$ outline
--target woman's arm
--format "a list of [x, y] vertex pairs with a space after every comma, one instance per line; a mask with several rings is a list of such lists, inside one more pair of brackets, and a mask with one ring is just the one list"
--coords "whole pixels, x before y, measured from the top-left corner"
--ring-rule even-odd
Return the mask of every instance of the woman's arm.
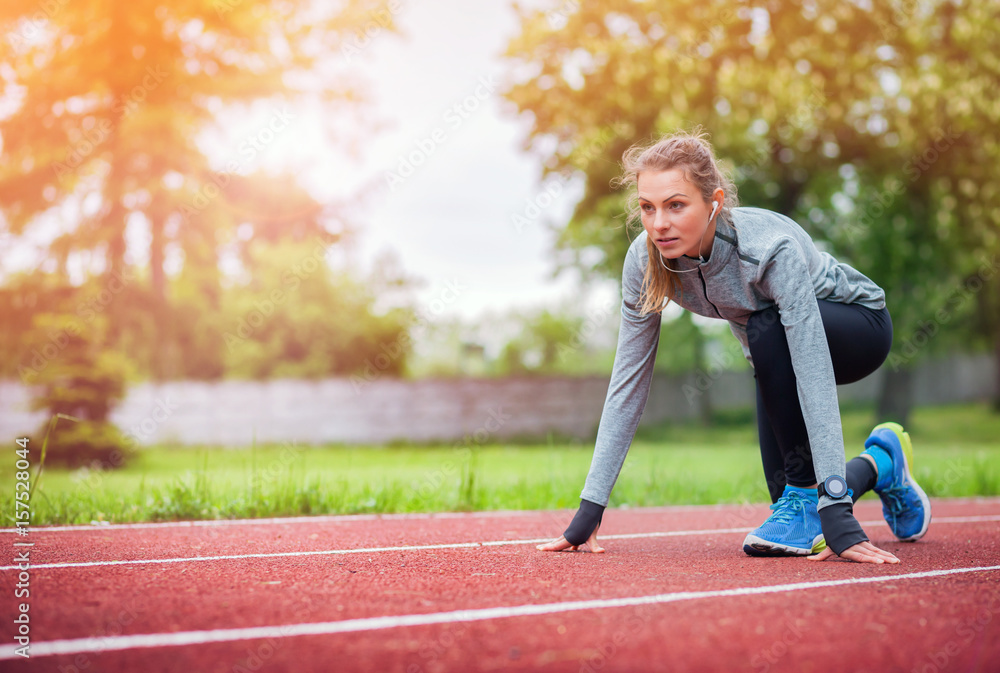
[[659, 334], [661, 317], [659, 312], [642, 316], [639, 311], [641, 286], [644, 272], [633, 245], [626, 256], [622, 280], [621, 322], [615, 359], [611, 379], [602, 414], [590, 470], [581, 497], [581, 506], [563, 536], [538, 548], [545, 551], [557, 551], [589, 542], [593, 551], [604, 551], [597, 545], [596, 533], [613, 487], [620, 472], [648, 397]]
[[[831, 475], [846, 476], [845, 453], [835, 377], [827, 339], [809, 270], [799, 244], [789, 236], [777, 240], [761, 264], [758, 280], [761, 291], [776, 302], [785, 332], [797, 384], [798, 396], [808, 436], [817, 483], [821, 483]], [[854, 517], [851, 500], [835, 500], [823, 495], [818, 505], [827, 545], [837, 553], [869, 540]]]
[[639, 310], [641, 285], [644, 273], [633, 247], [626, 256], [622, 280], [621, 322], [612, 374], [599, 426], [592, 462], [581, 498], [605, 507], [624, 461], [646, 403], [651, 383], [660, 330], [661, 316], [658, 312], [641, 316]]

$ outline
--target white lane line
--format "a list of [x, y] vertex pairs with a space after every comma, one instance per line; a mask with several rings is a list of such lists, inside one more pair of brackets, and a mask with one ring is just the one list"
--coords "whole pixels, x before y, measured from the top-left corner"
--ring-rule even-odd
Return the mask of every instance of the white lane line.
[[[32, 528], [33, 533], [46, 532], [84, 532], [137, 529], [224, 527], [230, 526], [290, 524], [299, 523], [347, 523], [357, 521], [388, 520], [402, 520], [503, 518], [515, 516], [539, 516], [553, 513], [559, 510], [493, 510], [476, 512], [387, 513], [383, 514], [324, 515], [277, 518], [201, 520], [111, 524], [103, 523], [57, 526], [37, 526]], [[711, 511], [740, 508], [741, 504], [718, 504], [714, 505], [679, 505], [633, 508], [627, 507], [617, 508], [612, 511], [653, 513], [662, 512]], [[17, 533], [17, 528], [0, 529], [0, 533]], [[566, 513], [570, 515], [574, 512], [567, 508]], [[765, 509], [766, 505], [760, 504], [760, 509]]]
[[[347, 523], [355, 521], [388, 520], [412, 520], [468, 518], [504, 518], [516, 516], [535, 516], [549, 514], [552, 510], [494, 510], [481, 512], [399, 513], [391, 514], [324, 515], [280, 518], [207, 520], [110, 524], [90, 524], [59, 526], [39, 526], [31, 528], [33, 533], [64, 532], [84, 532], [139, 529], [222, 527], [250, 525], [273, 525], [303, 523]], [[668, 512], [740, 510], [747, 504], [731, 503], [715, 505], [678, 505], [634, 508], [628, 507], [616, 508], [611, 511], [620, 512]], [[1000, 497], [980, 497], [976, 498], [950, 498], [945, 501], [949, 505], [972, 504], [1000, 504]], [[0, 533], [17, 533], [17, 527], [0, 529]], [[767, 504], [759, 503], [753, 505], [765, 510]], [[877, 501], [862, 504], [878, 505]], [[571, 514], [573, 510], [565, 510]]]
[[[265, 525], [307, 523], [331, 523], [380, 520], [422, 520], [440, 518], [485, 518], [501, 516], [505, 517], [534, 515], [540, 512], [526, 510], [496, 511], [485, 512], [456, 512], [326, 515], [275, 518], [202, 520], [111, 524], [107, 523], [55, 526], [37, 526], [32, 528], [32, 533], [47, 532], [88, 532], [114, 530], [177, 528], [223, 527], [249, 525]], [[17, 527], [0, 530], [3, 533], [17, 533]]]
[[974, 515], [970, 516], [938, 517], [932, 517], [931, 523], [970, 523], [991, 522], [1000, 521], [1000, 515]]
[[[552, 537], [545, 538], [452, 543], [345, 549], [245, 554], [179, 558], [145, 559], [84, 562], [74, 562], [31, 564], [29, 569], [99, 567], [121, 565], [157, 564], [247, 559], [338, 555], [395, 551], [410, 551], [444, 549], [454, 549], [513, 545], [536, 544], [552, 541]], [[729, 528], [700, 530], [639, 533], [601, 536], [601, 540], [627, 539], [653, 537], [666, 537], [723, 533], [746, 532], [751, 528]], [[18, 565], [0, 566], [0, 571], [20, 569]]]
[[[370, 631], [394, 628], [509, 618], [588, 610], [596, 610], [714, 598], [752, 596], [833, 587], [921, 579], [967, 573], [1000, 571], [1000, 565], [956, 568], [886, 576], [879, 576], [707, 591], [679, 592], [631, 597], [496, 607], [424, 614], [397, 615], [326, 622], [152, 634], [140, 634], [99, 638], [95, 637], [34, 642], [29, 646], [32, 657], [89, 653], [146, 648], [196, 645], [256, 639], [327, 635]], [[17, 644], [0, 646], [0, 660], [14, 659]]]
[[[192, 557], [176, 557], [153, 559], [112, 560], [85, 562], [67, 562], [31, 564], [30, 569], [84, 568], [130, 565], [161, 564], [233, 560], [339, 555], [401, 551], [411, 551], [506, 546], [545, 543], [554, 538], [544, 538], [469, 542], [342, 549], [262, 553]], [[727, 528], [673, 531], [659, 531], [627, 534], [601, 535], [601, 540], [617, 540], [739, 533], [750, 532], [754, 527]], [[934, 524], [1000, 522], [1000, 515], [983, 515], [967, 517], [943, 517], [932, 519]], [[880, 520], [859, 522], [865, 527], [885, 523]], [[18, 565], [0, 566], [0, 571], [23, 569]]]

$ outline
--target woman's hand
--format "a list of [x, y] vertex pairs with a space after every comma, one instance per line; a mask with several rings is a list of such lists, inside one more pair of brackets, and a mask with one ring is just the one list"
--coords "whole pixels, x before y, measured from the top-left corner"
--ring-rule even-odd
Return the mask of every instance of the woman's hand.
[[[900, 563], [899, 559], [889, 552], [875, 546], [867, 541], [865, 541], [850, 547], [842, 552], [838, 557], [858, 562], [879, 564], [888, 563]], [[832, 557], [837, 559], [838, 555], [828, 547], [817, 554], [808, 556], [809, 561], [823, 561]]]
[[[561, 551], [568, 550], [577, 552], [582, 545], [573, 545], [567, 541], [564, 535], [548, 543], [537, 545], [536, 548], [542, 551]], [[590, 551], [594, 553], [602, 553], [606, 550], [597, 542], [597, 536], [600, 526], [599, 524], [590, 536], [586, 543], [590, 547]]]

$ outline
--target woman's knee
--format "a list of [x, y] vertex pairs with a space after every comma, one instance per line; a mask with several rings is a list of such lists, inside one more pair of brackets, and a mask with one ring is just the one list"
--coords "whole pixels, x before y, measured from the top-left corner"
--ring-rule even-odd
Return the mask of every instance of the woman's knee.
[[892, 324], [887, 311], [869, 309], [859, 305], [845, 305], [821, 300], [819, 304], [837, 383], [842, 384], [852, 383], [866, 377], [877, 369], [885, 361], [892, 344]]

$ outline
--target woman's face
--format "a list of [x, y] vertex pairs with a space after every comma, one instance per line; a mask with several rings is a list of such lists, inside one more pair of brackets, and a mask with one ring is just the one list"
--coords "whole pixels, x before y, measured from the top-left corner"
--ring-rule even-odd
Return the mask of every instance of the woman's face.
[[[712, 214], [712, 202], [706, 203], [697, 187], [686, 179], [683, 169], [674, 168], [664, 171], [645, 171], [638, 174], [637, 189], [642, 223], [649, 237], [653, 241], [663, 257], [673, 260], [685, 254], [691, 257], [708, 256], [712, 248], [715, 230], [715, 218]], [[723, 194], [718, 188], [713, 196], [721, 203]]]

